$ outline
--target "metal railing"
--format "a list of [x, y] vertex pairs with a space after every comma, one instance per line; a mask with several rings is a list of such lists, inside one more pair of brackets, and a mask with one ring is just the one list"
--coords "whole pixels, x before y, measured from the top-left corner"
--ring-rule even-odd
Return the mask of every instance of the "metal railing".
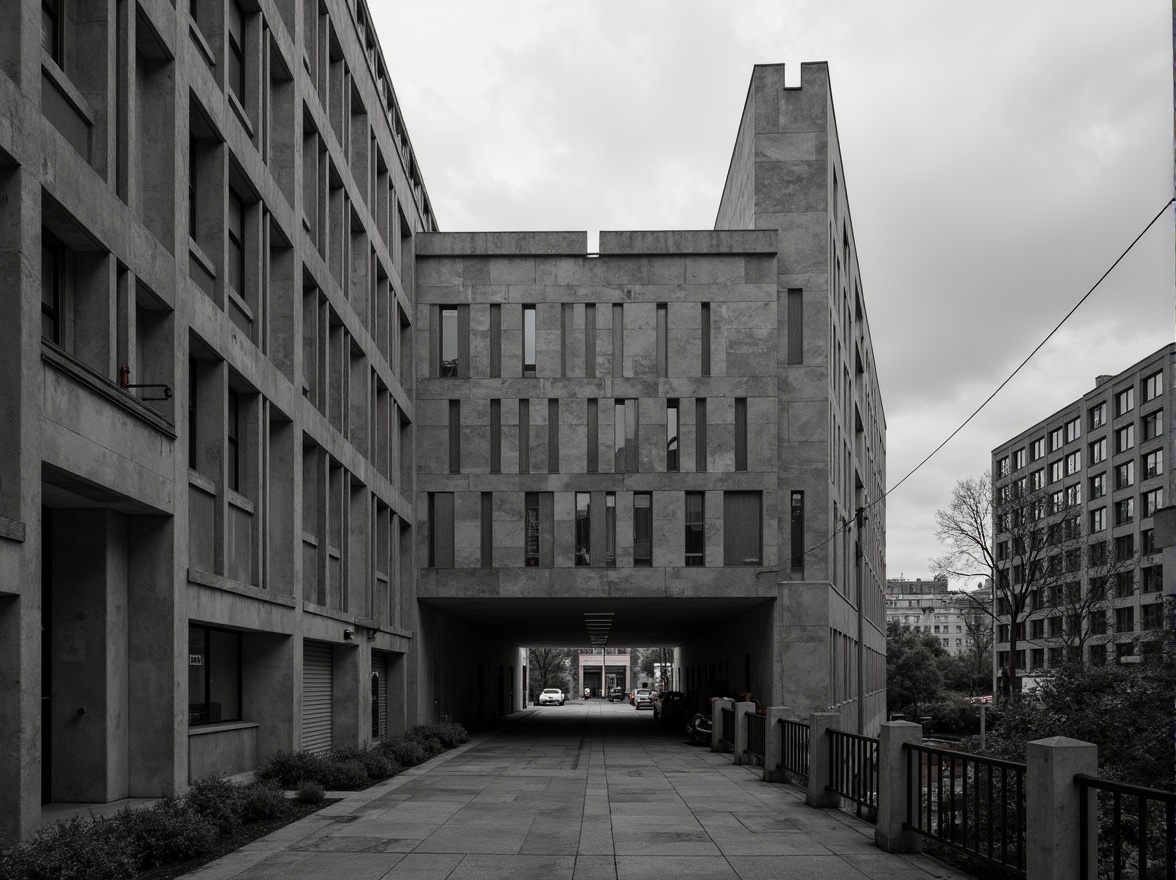
[[878, 807], [878, 753], [879, 739], [830, 728], [829, 781], [826, 790], [834, 792], [843, 797], [870, 811], [875, 815]]
[[1026, 869], [1025, 764], [989, 758], [906, 742], [903, 747], [907, 757], [906, 820], [903, 827], [982, 860], [998, 864], [1023, 876]]
[[766, 747], [766, 716], [757, 714], [749, 711], [745, 716], [747, 735], [746, 753], [754, 757], [762, 765], [765, 759]]
[[720, 743], [724, 744], [729, 747], [734, 748], [735, 732], [735, 725], [734, 710], [730, 708], [721, 708], [720, 713], [721, 726], [720, 735]]
[[[1079, 773], [1074, 777], [1080, 793], [1080, 876], [1084, 878], [1094, 875], [1089, 864], [1090, 843], [1088, 836], [1090, 802], [1095, 802], [1098, 831], [1095, 868], [1099, 877], [1111, 876], [1117, 880], [1126, 876], [1143, 880], [1152, 877], [1176, 880], [1176, 792], [1155, 789], [1107, 780]], [[1110, 794], [1109, 798], [1099, 797], [1103, 793]]]
[[780, 719], [779, 723], [782, 727], [780, 762], [779, 766], [786, 771], [807, 780], [809, 771], [809, 751], [810, 728], [806, 722]]

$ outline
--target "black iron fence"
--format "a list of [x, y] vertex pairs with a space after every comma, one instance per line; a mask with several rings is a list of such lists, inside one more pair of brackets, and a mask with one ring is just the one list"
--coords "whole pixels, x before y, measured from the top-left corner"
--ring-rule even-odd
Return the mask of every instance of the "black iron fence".
[[903, 747], [907, 757], [906, 828], [977, 858], [1000, 865], [1023, 876], [1026, 868], [1025, 764], [908, 743]]
[[825, 789], [833, 792], [865, 809], [871, 818], [876, 816], [878, 805], [878, 739], [831, 728], [828, 732], [830, 740], [829, 782]]
[[720, 713], [721, 726], [720, 737], [720, 743], [734, 749], [735, 735], [735, 727], [734, 710], [730, 708], [721, 708]]
[[764, 761], [766, 750], [766, 716], [748, 712], [745, 717], [747, 728], [747, 743], [745, 751], [758, 760], [761, 765]]
[[[1106, 780], [1085, 774], [1077, 774], [1074, 779], [1080, 790], [1080, 825], [1081, 829], [1080, 876], [1086, 878], [1091, 876], [1121, 878], [1176, 880], [1176, 792], [1160, 790]], [[1096, 809], [1097, 823], [1096, 872], [1092, 872], [1089, 862], [1090, 846], [1087, 831], [1091, 824], [1089, 811], [1093, 800]]]
[[804, 722], [780, 719], [778, 724], [782, 725], [780, 767], [786, 771], [807, 780], [809, 772], [809, 751], [810, 729], [808, 723]]

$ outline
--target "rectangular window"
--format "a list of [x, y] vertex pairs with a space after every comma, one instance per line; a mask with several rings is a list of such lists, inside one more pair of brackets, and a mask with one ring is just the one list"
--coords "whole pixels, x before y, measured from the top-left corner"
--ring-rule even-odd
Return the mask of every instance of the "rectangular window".
[[1115, 503], [1115, 515], [1116, 525], [1122, 525], [1130, 523], [1134, 521], [1134, 498], [1128, 498]]
[[490, 416], [489, 469], [490, 473], [501, 473], [501, 400], [493, 398], [490, 402]]
[[227, 486], [234, 491], [240, 491], [240, 446], [239, 442], [240, 434], [240, 394], [236, 391], [229, 388], [227, 398], [226, 443]]
[[429, 539], [429, 566], [436, 568], [454, 568], [454, 493], [429, 493], [428, 499]]
[[612, 309], [612, 373], [614, 377], [624, 376], [624, 315], [623, 304], [613, 304]]
[[1090, 499], [1093, 500], [1106, 495], [1107, 489], [1107, 483], [1106, 474], [1102, 473], [1090, 478]]
[[61, 293], [63, 250], [58, 241], [46, 231], [42, 230], [41, 265], [41, 294], [42, 337], [56, 344], [61, 344]]
[[997, 463], [997, 477], [1000, 478], [1008, 476], [1010, 472], [1010, 463], [1009, 458], [1006, 456], [999, 459]]
[[1115, 467], [1116, 482], [1116, 489], [1121, 489], [1129, 487], [1134, 484], [1134, 461], [1129, 461]]
[[1117, 393], [1115, 397], [1116, 405], [1116, 416], [1121, 416], [1134, 409], [1134, 389], [1130, 387]]
[[245, 297], [245, 261], [244, 202], [234, 191], [230, 190], [228, 201], [228, 252], [226, 256], [228, 284], [241, 298]]
[[638, 412], [636, 399], [616, 400], [614, 406], [614, 420], [615, 460], [614, 473], [636, 473], [638, 469], [638, 429], [637, 418]]
[[1063, 491], [1060, 490], [1050, 493], [1050, 513], [1057, 513], [1064, 509], [1065, 504]]
[[1031, 458], [1035, 461], [1041, 458], [1046, 454], [1045, 449], [1045, 442], [1044, 438], [1038, 438], [1031, 443]]
[[551, 398], [548, 402], [547, 468], [549, 473], [560, 473], [560, 444], [559, 399]]
[[1117, 633], [1125, 633], [1134, 632], [1135, 628], [1134, 613], [1134, 607], [1116, 608], [1114, 612], [1115, 620], [1115, 629]]
[[1121, 599], [1130, 597], [1134, 592], [1134, 572], [1129, 571], [1115, 573], [1113, 581], [1114, 583], [1114, 592], [1116, 597]]
[[530, 408], [528, 399], [520, 399], [519, 403], [518, 426], [519, 431], [518, 438], [519, 470], [520, 475], [530, 473]]
[[1158, 630], [1164, 628], [1163, 619], [1163, 605], [1159, 602], [1142, 606], [1142, 626], [1144, 630]]
[[1066, 455], [1065, 462], [1066, 476], [1077, 474], [1081, 469], [1081, 451], [1076, 451]]
[[468, 352], [469, 324], [468, 307], [442, 306], [437, 309], [439, 325], [439, 335], [437, 340], [438, 362], [438, 376], [444, 378], [469, 377]]
[[1148, 517], [1153, 516], [1155, 512], [1164, 506], [1163, 487], [1145, 492], [1143, 496], [1143, 516]]
[[1081, 504], [1081, 486], [1077, 483], [1066, 488], [1065, 493], [1065, 503], [1067, 507], [1074, 506]]
[[1055, 451], [1061, 448], [1064, 444], [1064, 429], [1059, 427], [1051, 431], [1049, 435], [1050, 450]]
[[242, 720], [241, 691], [241, 633], [203, 626], [189, 626], [189, 726]]
[[1143, 592], [1157, 592], [1163, 590], [1163, 571], [1162, 566], [1149, 566], [1142, 569], [1142, 588]]
[[1106, 508], [1100, 508], [1090, 512], [1091, 532], [1094, 533], [1105, 531], [1106, 527]]
[[575, 496], [575, 566], [589, 566], [591, 562], [591, 517], [590, 513], [591, 501], [591, 494], [578, 492]]
[[448, 400], [448, 435], [449, 453], [448, 457], [449, 473], [456, 474], [461, 473], [461, 400]]
[[1142, 420], [1142, 426], [1143, 440], [1148, 441], [1156, 438], [1160, 436], [1162, 432], [1162, 410], [1158, 410], [1144, 416]]
[[685, 498], [685, 566], [705, 566], [705, 494], [701, 492], [686, 492]]
[[1106, 438], [1102, 438], [1090, 444], [1090, 457], [1091, 465], [1095, 465], [1100, 463], [1106, 459], [1107, 455], [1107, 451]]
[[666, 468], [668, 472], [679, 472], [679, 399], [667, 399], [667, 416], [666, 447], [667, 451]]
[[1060, 459], [1049, 463], [1049, 483], [1059, 482], [1062, 478], [1064, 473], [1064, 466], [1063, 461]]
[[198, 360], [189, 356], [188, 361], [188, 468], [199, 471], [198, 453], [199, 449], [198, 438], [198, 421], [200, 385], [198, 369]]
[[588, 399], [586, 407], [586, 430], [587, 434], [586, 441], [586, 472], [596, 474], [599, 470], [599, 407], [597, 399]]
[[1134, 424], [1130, 424], [1121, 428], [1116, 431], [1116, 452], [1121, 453], [1129, 450], [1135, 447], [1135, 437]]
[[522, 313], [523, 323], [523, 377], [536, 377], [536, 305], [524, 305]]
[[574, 304], [564, 303], [561, 308], [560, 351], [561, 376], [566, 377], [570, 374], [571, 367], [569, 360], [569, 343], [574, 334]]
[[1065, 432], [1065, 441], [1068, 443], [1077, 440], [1081, 435], [1081, 419], [1077, 417], [1066, 422], [1064, 426]]
[[501, 355], [502, 343], [501, 304], [491, 304], [489, 318], [490, 322], [489, 337], [489, 377], [498, 378], [502, 376]]
[[695, 471], [700, 472], [707, 472], [707, 398], [696, 398], [695, 425]]
[[1163, 391], [1163, 371], [1152, 374], [1143, 380], [1143, 401], [1148, 402], [1160, 396]]
[[616, 567], [616, 492], [606, 492], [605, 497], [605, 567]]
[[554, 518], [554, 493], [525, 493], [524, 539], [525, 543], [525, 567], [552, 567], [554, 562], [553, 522]]
[[493, 567], [493, 492], [481, 492], [480, 497], [480, 565], [484, 568]]
[[1141, 555], [1147, 555], [1154, 554], [1156, 550], [1154, 534], [1154, 529], [1143, 529], [1140, 533], [1140, 551]]
[[803, 289], [789, 288], [787, 294], [788, 364], [803, 364], [804, 321], [803, 306]]
[[1106, 403], [1102, 402], [1093, 406], [1089, 409], [1089, 424], [1091, 429], [1095, 429], [1101, 427], [1106, 424]]
[[633, 544], [634, 566], [647, 567], [652, 565], [652, 548], [653, 526], [652, 495], [648, 492], [634, 492], [634, 527]]
[[724, 566], [757, 566], [761, 564], [762, 554], [762, 500], [760, 492], [724, 492], [724, 517], [723, 522], [724, 544]]
[[61, 4], [64, 0], [42, 0], [41, 8], [42, 14], [42, 48], [59, 67], [64, 67]]
[[748, 471], [747, 404], [747, 398], [736, 398], [734, 411], [735, 423], [735, 471]]
[[596, 376], [596, 345], [597, 335], [596, 304], [588, 303], [585, 307], [585, 376], [591, 378]]
[[1143, 459], [1143, 466], [1145, 478], [1150, 478], [1163, 474], [1163, 449], [1161, 448], [1146, 454]]
[[1026, 450], [1023, 448], [1013, 451], [1013, 462], [1012, 464], [1013, 470], [1018, 470], [1025, 467], [1026, 463]]
[[711, 376], [711, 303], [703, 302], [700, 309], [700, 376], [707, 377]]
[[668, 306], [664, 302], [656, 305], [656, 368], [658, 377], [668, 377]]
[[1030, 484], [1033, 491], [1038, 491], [1044, 488], [1045, 484], [1045, 473], [1044, 469], [1039, 469], [1032, 472], [1030, 476]]

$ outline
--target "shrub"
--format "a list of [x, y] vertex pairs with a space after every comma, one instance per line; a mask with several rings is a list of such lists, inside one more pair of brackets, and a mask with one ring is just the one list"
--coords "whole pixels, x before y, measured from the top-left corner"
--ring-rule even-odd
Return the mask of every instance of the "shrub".
[[325, 791], [319, 783], [307, 780], [305, 780], [298, 785], [296, 794], [296, 798], [299, 802], [311, 804], [320, 803], [325, 799]]
[[948, 693], [930, 706], [931, 721], [930, 730], [962, 734], [971, 734], [979, 730], [979, 710], [977, 706], [968, 702], [966, 698], [954, 693]]
[[431, 722], [413, 727], [408, 733], [409, 738], [419, 741], [434, 739], [438, 740], [446, 750], [469, 741], [469, 736], [462, 725], [454, 722]]
[[273, 781], [285, 789], [293, 790], [304, 780], [320, 780], [324, 774], [324, 759], [322, 755], [306, 752], [290, 752], [278, 751], [269, 757], [264, 766], [256, 772], [257, 779], [264, 781]]
[[75, 817], [41, 828], [33, 839], [0, 852], [0, 880], [122, 880], [135, 874], [139, 861], [134, 842], [127, 836], [119, 833], [117, 823], [112, 819], [101, 818], [87, 819]]
[[401, 738], [396, 738], [387, 741], [383, 748], [401, 767], [410, 767], [419, 764], [427, 757], [421, 745], [413, 740]]
[[262, 781], [241, 787], [238, 793], [241, 821], [248, 823], [272, 818], [281, 814], [286, 807], [286, 799], [283, 790], [274, 782]]
[[133, 843], [140, 867], [147, 868], [166, 863], [192, 859], [212, 849], [218, 831], [209, 821], [198, 815], [186, 799], [168, 796], [151, 806], [140, 808], [123, 808], [111, 820], [119, 835], [128, 839]]
[[241, 803], [241, 789], [222, 775], [210, 775], [197, 780], [192, 785], [186, 797], [188, 803], [195, 812], [213, 825], [222, 834], [227, 833], [241, 821], [242, 808]]
[[328, 790], [357, 790], [365, 788], [371, 783], [363, 764], [357, 760], [340, 760], [328, 757], [323, 759], [323, 772], [317, 780]]

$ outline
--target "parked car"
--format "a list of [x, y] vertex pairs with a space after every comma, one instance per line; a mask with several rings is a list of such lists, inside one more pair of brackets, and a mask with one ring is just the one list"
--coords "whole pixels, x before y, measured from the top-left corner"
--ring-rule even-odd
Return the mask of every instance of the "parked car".
[[683, 721], [692, 705], [685, 693], [678, 691], [668, 691], [659, 694], [653, 705], [655, 719], [668, 723], [677, 723]]
[[653, 709], [654, 693], [648, 689], [637, 689], [634, 694], [633, 703], [635, 709], [639, 710], [643, 708]]
[[564, 705], [567, 696], [560, 690], [556, 688], [546, 688], [540, 693], [539, 700], [539, 705]]
[[692, 743], [710, 743], [712, 735], [712, 720], [710, 715], [703, 713], [695, 713], [685, 726], [686, 733], [689, 739]]
[[608, 698], [610, 702], [623, 702], [626, 698], [626, 694], [623, 688], [619, 687], [612, 687], [609, 692]]

